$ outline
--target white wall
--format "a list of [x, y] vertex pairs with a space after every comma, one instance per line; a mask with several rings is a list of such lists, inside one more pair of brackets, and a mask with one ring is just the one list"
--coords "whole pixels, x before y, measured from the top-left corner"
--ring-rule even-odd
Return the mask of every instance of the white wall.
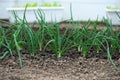
[[69, 5], [71, 1], [72, 5], [72, 8], [74, 20], [84, 20], [85, 21], [89, 19], [89, 18], [93, 20], [94, 20], [98, 17], [100, 21], [105, 15], [106, 17], [106, 6], [113, 5], [119, 6], [118, 5], [120, 4], [120, 0], [73, 0], [69, 1], [65, 0], [61, 0], [61, 2], [63, 5], [64, 7], [65, 5], [65, 14], [66, 18], [69, 18], [70, 16]]
[[6, 8], [10, 6], [11, 5], [13, 5], [13, 0], [0, 0], [0, 19], [8, 19], [9, 16], [6, 10]]
[[[50, 1], [46, 0], [19, 0], [19, 4], [23, 4], [29, 2], [35, 2], [35, 1], [39, 3], [39, 4], [45, 2], [49, 2], [56, 1], [61, 3], [64, 7], [65, 8], [64, 13], [64, 17], [65, 19], [69, 19], [70, 17], [70, 3], [72, 3], [72, 8], [73, 16], [74, 20], [83, 20], [85, 21], [89, 19], [95, 20], [98, 16], [99, 20], [100, 20], [106, 15], [105, 10], [106, 6], [113, 5], [120, 6], [120, 0], [58, 0], [60, 1], [56, 0], [48, 0]], [[3, 18], [4, 16], [5, 15], [5, 19], [6, 18], [8, 18], [8, 14], [6, 12], [5, 8], [12, 4], [13, 4], [13, 2], [14, 0], [0, 0], [0, 5], [4, 6], [5, 7], [0, 8], [1, 12], [0, 10], [0, 15], [1, 13], [2, 14], [4, 14], [4, 15], [1, 16], [1, 15], [0, 16], [0, 18]], [[7, 4], [10, 4], [6, 6], [5, 5]], [[9, 3], [7, 2], [9, 1]]]

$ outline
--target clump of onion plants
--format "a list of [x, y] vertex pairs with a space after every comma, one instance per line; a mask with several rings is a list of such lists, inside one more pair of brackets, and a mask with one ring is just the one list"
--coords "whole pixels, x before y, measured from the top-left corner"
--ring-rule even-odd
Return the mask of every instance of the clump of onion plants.
[[12, 51], [10, 47], [9, 42], [6, 37], [6, 35], [4, 29], [3, 30], [2, 26], [0, 26], [0, 48], [4, 50], [2, 50], [2, 54], [0, 58], [0, 59], [4, 59], [7, 54], [10, 53], [12, 56]]
[[105, 49], [106, 50], [108, 59], [109, 59], [115, 69], [119, 72], [120, 72], [120, 69], [118, 67], [118, 65], [117, 67], [112, 58], [110, 47], [111, 43], [110, 45], [109, 40], [112, 40], [112, 38], [106, 38], [106, 36], [103, 37], [104, 43], [105, 44], [101, 44], [104, 50]]
[[[23, 19], [21, 19], [17, 16], [16, 12], [12, 12], [14, 13], [15, 21], [16, 22], [12, 25], [16, 26], [14, 28], [16, 29], [12, 29], [15, 31], [12, 31], [11, 36], [7, 36], [9, 37], [7, 38], [6, 39], [5, 32], [3, 32], [4, 34], [4, 40], [6, 42], [2, 45], [4, 46], [8, 49], [11, 55], [13, 54], [13, 51], [18, 54], [20, 64], [20, 68], [22, 67], [22, 63], [21, 50], [26, 47], [28, 51], [29, 51], [31, 56], [34, 56], [36, 52], [37, 46], [35, 34], [33, 30], [29, 25], [27, 22], [25, 14], [26, 10], [25, 8]], [[10, 37], [10, 41], [9, 39]]]
[[19, 60], [20, 64], [20, 68], [22, 67], [22, 63], [21, 50], [25, 47], [27, 46], [27, 48], [30, 52], [31, 56], [34, 56], [36, 48], [37, 42], [36, 44], [35, 40], [36, 42], [33, 30], [31, 29], [27, 22], [25, 18], [25, 11], [24, 14], [24, 18], [22, 19], [19, 18], [15, 12], [13, 12], [15, 19], [15, 23], [12, 24], [14, 25], [10, 25], [7, 29], [5, 29], [1, 27], [0, 28], [0, 37], [1, 35], [0, 44], [0, 48], [2, 48], [2, 53], [0, 57], [0, 59], [4, 59], [6, 56], [10, 56], [10, 55], [12, 56], [17, 53], [18, 55]]
[[[74, 34], [73, 39], [74, 45], [75, 43], [78, 51], [79, 52], [81, 52], [84, 57], [86, 57], [91, 49], [95, 47], [97, 50], [98, 53], [100, 50], [100, 45], [99, 40], [100, 42], [98, 35], [99, 37], [99, 34], [101, 33], [97, 32], [96, 26], [97, 28], [97, 21], [96, 21], [93, 23], [93, 22], [89, 20], [86, 24], [81, 27], [75, 27], [73, 31], [75, 32], [73, 32]], [[94, 25], [93, 24], [93, 29], [90, 30], [89, 28], [91, 24], [92, 22]]]
[[[91, 45], [91, 36], [92, 38], [91, 33], [88, 28], [90, 24], [90, 22], [89, 20], [87, 24], [82, 26], [83, 27], [79, 29], [81, 30], [76, 34], [80, 36], [78, 37], [73, 36], [78, 40], [80, 40], [75, 44], [79, 44], [78, 47], [78, 51], [81, 51], [84, 57], [87, 55], [91, 47], [90, 43]], [[75, 39], [75, 41], [76, 41], [76, 40]]]
[[73, 35], [74, 36], [71, 32], [71, 30], [69, 33], [69, 25], [62, 34], [60, 31], [60, 24], [59, 23], [55, 23], [47, 29], [47, 34], [48, 34], [50, 38], [49, 39], [50, 44], [48, 45], [51, 50], [55, 53], [58, 58], [60, 57], [71, 48], [75, 45], [72, 45], [73, 43], [71, 39]]
[[[106, 50], [108, 58], [116, 70], [120, 72], [120, 69], [117, 67], [112, 58], [112, 54], [113, 56], [116, 51], [119, 52], [120, 42], [120, 38], [119, 40], [120, 33], [117, 31], [113, 31], [114, 26], [112, 25], [111, 21], [104, 19], [104, 23], [105, 23], [107, 27], [104, 35], [103, 36], [103, 41], [105, 41], [101, 44], [104, 50], [105, 49]], [[114, 33], [117, 32], [119, 33]]]
[[[2, 52], [3, 55], [0, 57], [0, 59], [3, 59], [7, 56], [13, 56], [14, 54], [18, 52], [18, 54], [20, 62], [20, 67], [22, 67], [22, 62], [20, 53], [18, 48], [19, 48], [18, 42], [19, 44], [21, 40], [18, 38], [18, 32], [20, 32], [20, 29], [18, 30], [13, 29], [16, 28], [14, 26], [16, 25], [11, 25], [13, 26], [10, 26], [6, 29], [5, 29], [1, 27], [0, 28], [2, 40], [1, 41], [1, 48], [3, 49]], [[16, 51], [17, 49], [17, 52]]]
[[119, 53], [119, 49], [120, 41], [119, 43], [120, 39], [119, 38], [120, 34], [119, 30], [114, 30], [113, 31], [114, 27], [110, 21], [108, 20], [104, 20], [104, 24], [105, 22], [107, 29], [106, 27], [106, 31], [104, 35], [105, 37], [106, 35], [106, 38], [109, 44], [110, 49], [110, 53], [111, 52], [114, 54], [117, 50]]
[[43, 51], [43, 49], [47, 43], [46, 40], [46, 31], [48, 27], [48, 26], [45, 19], [45, 15], [43, 11], [39, 9], [36, 13], [35, 11], [35, 15], [39, 26], [38, 25], [38, 29], [35, 34], [39, 48], [40, 51]]
[[[0, 47], [2, 49], [2, 53], [5, 55], [5, 54], [10, 54], [12, 57], [14, 53], [15, 52], [14, 47], [16, 46], [14, 45], [13, 34], [15, 30], [14, 30], [15, 27], [14, 27], [14, 25], [11, 25], [8, 28], [5, 29], [2, 26], [0, 26], [0, 37], [1, 37], [1, 40], [0, 40]], [[9, 24], [9, 23], [6, 23], [6, 24]], [[4, 53], [6, 53], [4, 54]], [[5, 57], [5, 56], [4, 56]]]

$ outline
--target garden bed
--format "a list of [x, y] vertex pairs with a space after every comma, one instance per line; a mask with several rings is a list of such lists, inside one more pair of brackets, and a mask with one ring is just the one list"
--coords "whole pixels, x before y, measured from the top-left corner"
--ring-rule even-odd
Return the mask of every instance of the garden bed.
[[[0, 79], [5, 80], [59, 80], [101, 80], [120, 79], [120, 68], [119, 70], [120, 64], [120, 28], [118, 27], [113, 26], [110, 22], [110, 21], [104, 18], [101, 24], [96, 18], [96, 21], [93, 21], [89, 20], [85, 23], [80, 22], [82, 21], [74, 22], [72, 15], [72, 10], [71, 13], [71, 18], [69, 19], [67, 24], [65, 23], [58, 22], [56, 21], [50, 24], [48, 24], [45, 18], [46, 18], [40, 10], [37, 10], [37, 12], [33, 14], [37, 23], [31, 24], [29, 24], [29, 20], [27, 20], [26, 11], [25, 9], [22, 20], [18, 15], [18, 14], [14, 12], [14, 23], [4, 22], [6, 27], [0, 26], [0, 68], [1, 70]], [[2, 25], [4, 25], [3, 22], [2, 20]]]
[[[12, 56], [6, 57], [5, 59], [1, 60], [0, 61], [0, 80], [119, 80], [120, 78], [120, 73], [115, 70], [115, 69], [109, 60], [107, 56], [107, 54], [105, 50], [101, 51], [98, 53], [97, 54], [95, 50], [91, 50], [89, 51], [87, 56], [85, 57], [82, 56], [84, 55], [80, 52], [78, 52], [76, 48], [73, 48], [64, 53], [60, 58], [57, 58], [53, 51], [50, 50], [52, 49], [46, 48], [46, 51], [41, 51], [37, 50], [36, 53], [36, 55], [34, 57], [30, 56], [30, 54], [26, 48], [21, 51], [23, 66], [20, 70], [18, 55], [16, 54], [15, 54]], [[120, 66], [120, 55], [118, 51], [116, 51], [112, 57], [115, 63], [119, 68]], [[67, 23], [61, 23], [61, 33], [63, 33], [65, 29], [65, 27], [69, 24]], [[100, 29], [101, 30], [106, 28], [106, 25], [100, 23], [98, 29]], [[93, 29], [93, 25], [92, 24], [89, 28], [90, 30]], [[83, 23], [79, 26], [85, 25], [87, 23]], [[117, 30], [120, 28], [116, 27], [113, 29]], [[36, 32], [38, 28], [34, 28], [35, 30]], [[35, 26], [38, 27], [37, 23]], [[49, 25], [51, 25], [50, 23]], [[72, 24], [71, 25], [72, 27]]]
[[[82, 57], [80, 52], [79, 54], [75, 49], [71, 49], [73, 50], [70, 50], [66, 53], [60, 58], [56, 58], [55, 54], [51, 53], [52, 52], [48, 50], [45, 54], [45, 52], [38, 52], [38, 54], [33, 58], [31, 58], [29, 54], [28, 54], [24, 51], [23, 53], [22, 51], [23, 67], [22, 69], [19, 69], [19, 61], [17, 55], [11, 58], [7, 58], [2, 61], [0, 61], [0, 80], [119, 80], [120, 78], [120, 73], [115, 70], [108, 59], [104, 56], [106, 56], [104, 52], [100, 54], [95, 54], [97, 53], [91, 52], [91, 54], [86, 58]], [[119, 66], [120, 66], [120, 55], [117, 54], [114, 60], [116, 65]]]

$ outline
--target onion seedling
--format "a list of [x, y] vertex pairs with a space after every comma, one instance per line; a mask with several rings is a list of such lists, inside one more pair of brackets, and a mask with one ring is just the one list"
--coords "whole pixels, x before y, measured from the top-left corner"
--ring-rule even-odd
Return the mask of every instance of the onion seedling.
[[39, 50], [42, 51], [47, 42], [46, 41], [46, 28], [48, 27], [46, 22], [45, 19], [45, 15], [43, 11], [42, 10], [38, 10], [36, 14], [36, 11], [35, 14], [37, 21], [39, 25], [38, 29], [35, 34], [35, 35], [37, 39], [37, 41], [39, 45]]
[[[10, 53], [11, 56], [13, 55], [13, 51], [14, 51], [14, 45], [12, 43], [13, 42], [13, 39], [12, 36], [8, 36], [8, 35], [6, 35], [5, 30], [2, 27], [0, 27], [1, 35], [2, 35], [2, 39], [3, 39], [2, 44], [1, 44], [4, 48], [5, 49], [5, 54], [7, 50]], [[8, 37], [9, 37], [9, 38]], [[10, 37], [11, 37], [11, 38]], [[10, 38], [10, 39], [9, 39]]]
[[103, 36], [103, 38], [105, 42], [105, 44], [101, 44], [106, 51], [108, 56], [108, 58], [112, 64], [115, 69], [119, 72], [120, 72], [120, 68], [119, 70], [118, 65], [117, 67], [112, 58], [112, 56], [110, 52], [110, 45], [106, 37], [107, 36]]
[[62, 33], [64, 34], [60, 33], [60, 25], [58, 23], [54, 23], [56, 24], [52, 26], [48, 28], [50, 29], [47, 29], [48, 35], [50, 36], [50, 40], [48, 40], [52, 43], [49, 44], [49, 48], [56, 54], [58, 58], [62, 56], [65, 52], [74, 46], [72, 41], [71, 38], [71, 37], [75, 35], [72, 35], [69, 31], [69, 25], [64, 32]]
[[82, 52], [83, 56], [85, 57], [88, 53], [91, 48], [92, 39], [92, 35], [88, 28], [90, 25], [91, 21], [89, 20], [87, 24], [83, 25], [82, 28], [79, 28], [79, 27], [75, 29], [74, 28], [74, 33], [73, 40], [74, 44], [78, 46], [76, 46], [78, 50], [78, 52]]
[[22, 28], [22, 33], [21, 31], [22, 34], [24, 39], [23, 40], [25, 43], [27, 48], [30, 53], [31, 56], [34, 56], [36, 52], [37, 48], [37, 44], [38, 46], [37, 41], [34, 30], [32, 28], [29, 24], [26, 19], [26, 15], [27, 5], [26, 7], [23, 15], [23, 19], [20, 20], [19, 17], [18, 18], [20, 21], [19, 24]]

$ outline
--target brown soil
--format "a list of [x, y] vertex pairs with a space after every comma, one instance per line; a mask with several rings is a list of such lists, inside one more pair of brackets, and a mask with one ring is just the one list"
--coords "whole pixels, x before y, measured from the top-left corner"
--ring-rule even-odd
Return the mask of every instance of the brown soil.
[[[105, 56], [107, 55], [104, 55], [105, 53], [96, 54], [96, 56], [94, 52], [91, 52], [91, 54], [85, 58], [81, 56], [81, 53], [79, 53], [74, 49], [66, 53], [60, 58], [56, 58], [55, 54], [51, 53], [49, 50], [46, 52], [38, 52], [36, 56], [34, 58], [30, 57], [28, 53], [24, 51], [22, 51], [23, 67], [21, 70], [19, 67], [19, 61], [17, 55], [14, 55], [14, 57], [3, 59], [5, 60], [0, 61], [0, 80], [120, 80], [120, 73], [115, 70], [107, 58]], [[120, 55], [119, 55], [115, 57], [114, 61], [116, 65], [120, 67]]]
[[[120, 72], [117, 72], [110, 62], [107, 58], [107, 56], [105, 52], [100, 52], [102, 53], [97, 54], [93, 51], [89, 53], [89, 54], [86, 58], [82, 57], [81, 53], [79, 53], [74, 49], [70, 50], [66, 53], [60, 58], [56, 58], [55, 54], [54, 54], [49, 50], [48, 50], [45, 52], [39, 52], [39, 50], [37, 54], [34, 58], [30, 57], [29, 53], [25, 51], [20, 52], [22, 53], [23, 68], [21, 70], [19, 67], [19, 62], [17, 54], [12, 57], [8, 57], [3, 60], [0, 61], [0, 80], [120, 80]], [[119, 67], [120, 67], [120, 53], [117, 53], [113, 56], [115, 64]], [[63, 29], [66, 25], [66, 22], [61, 24], [61, 25]], [[105, 27], [101, 27], [101, 29], [103, 28]], [[102, 24], [101, 26], [103, 26]]]

